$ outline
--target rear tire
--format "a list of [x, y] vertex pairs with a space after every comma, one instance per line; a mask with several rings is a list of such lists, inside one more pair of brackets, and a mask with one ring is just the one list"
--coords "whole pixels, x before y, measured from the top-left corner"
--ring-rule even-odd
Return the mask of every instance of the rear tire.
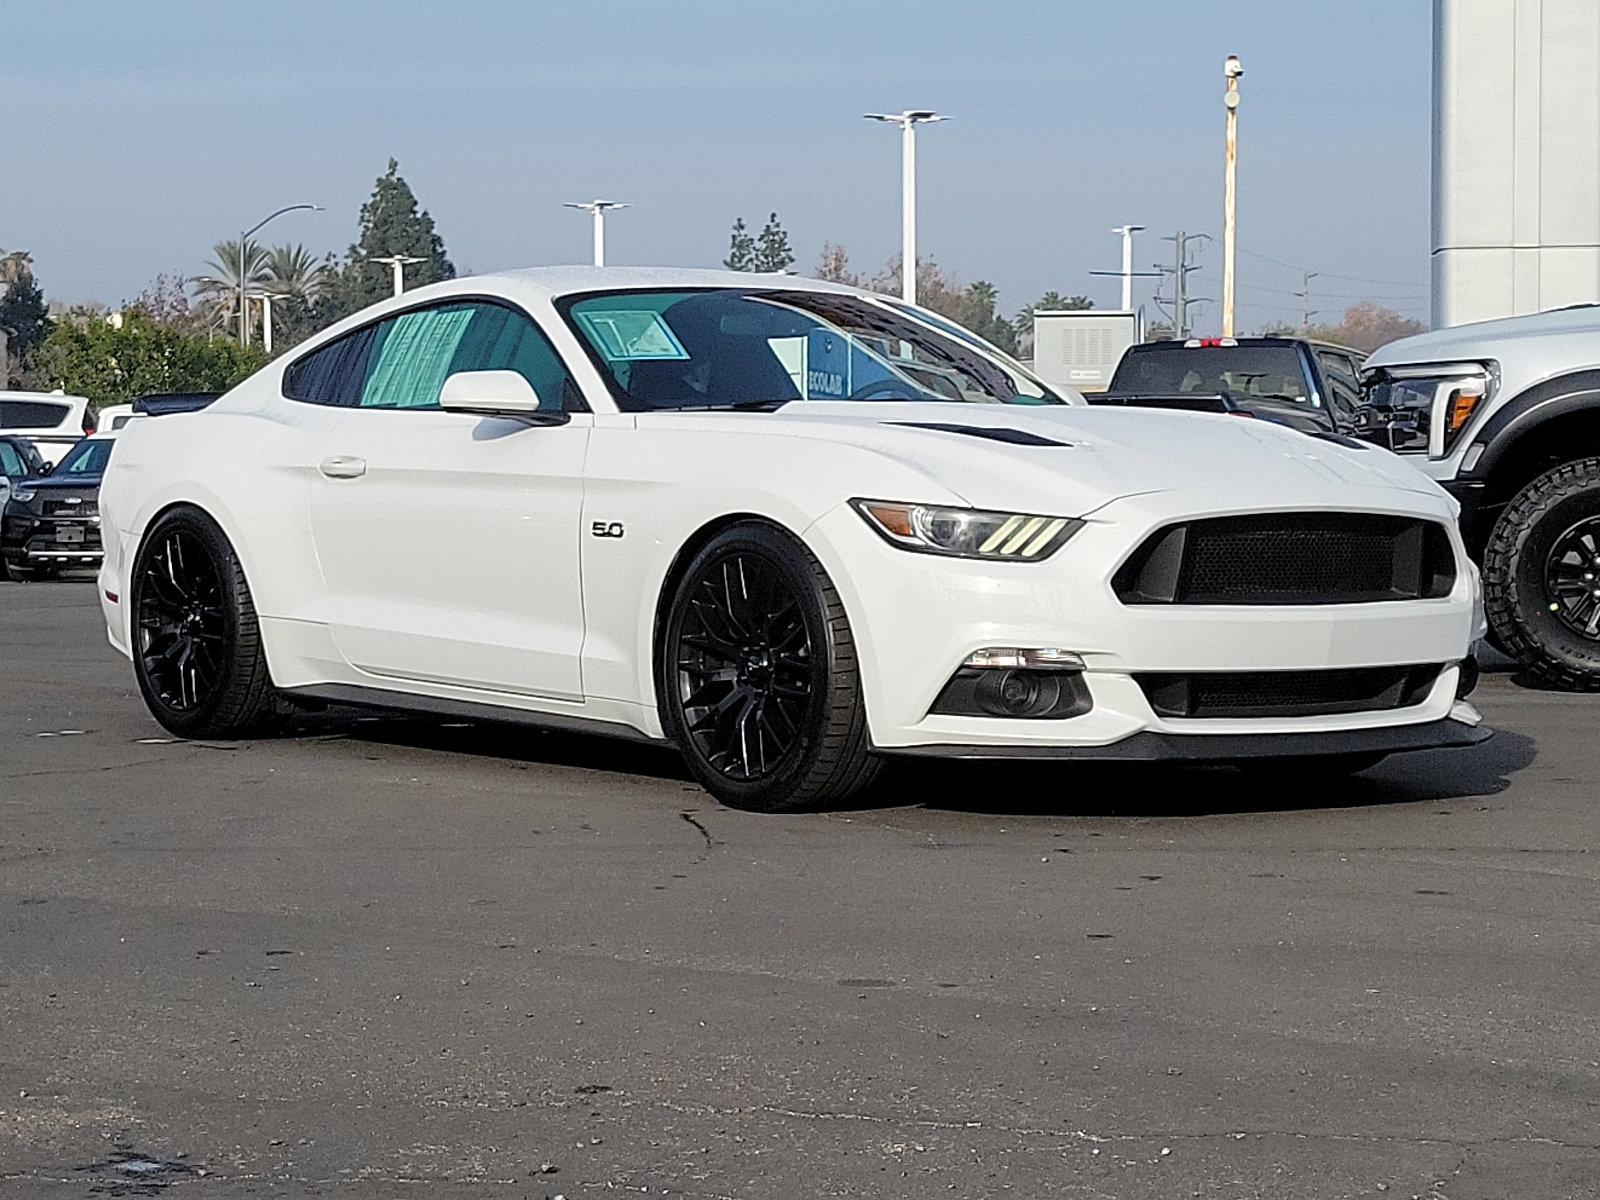
[[1533, 480], [1508, 506], [1494, 526], [1485, 550], [1483, 574], [1487, 615], [1497, 644], [1521, 664], [1532, 681], [1548, 687], [1576, 691], [1600, 691], [1600, 457], [1569, 462]]
[[675, 588], [660, 639], [659, 678], [665, 724], [698, 782], [729, 807], [765, 812], [791, 811], [836, 803], [869, 785], [881, 764], [872, 754], [853, 638], [840, 598], [818, 561], [791, 535], [765, 523], [745, 522], [718, 533], [693, 557]]
[[135, 675], [144, 698], [154, 718], [168, 731], [185, 738], [237, 737], [264, 730], [273, 714], [273, 690], [251, 594], [236, 553], [217, 523], [198, 509], [183, 507], [166, 512], [149, 528], [135, 559], [129, 590]]

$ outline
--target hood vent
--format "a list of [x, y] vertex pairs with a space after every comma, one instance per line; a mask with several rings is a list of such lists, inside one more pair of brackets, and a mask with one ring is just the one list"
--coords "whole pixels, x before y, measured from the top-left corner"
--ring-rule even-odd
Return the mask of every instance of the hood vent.
[[1059, 441], [1024, 431], [1005, 427], [970, 426], [957, 424], [913, 422], [885, 422], [904, 427], [924, 429], [981, 438], [1016, 445], [1042, 447], [1069, 447], [1071, 443]]

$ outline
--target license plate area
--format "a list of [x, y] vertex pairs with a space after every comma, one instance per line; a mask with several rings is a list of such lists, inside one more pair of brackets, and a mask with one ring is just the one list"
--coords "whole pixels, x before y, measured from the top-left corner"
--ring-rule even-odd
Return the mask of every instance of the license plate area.
[[79, 526], [57, 524], [55, 531], [55, 540], [60, 543], [67, 544], [82, 544], [85, 540], [85, 529]]

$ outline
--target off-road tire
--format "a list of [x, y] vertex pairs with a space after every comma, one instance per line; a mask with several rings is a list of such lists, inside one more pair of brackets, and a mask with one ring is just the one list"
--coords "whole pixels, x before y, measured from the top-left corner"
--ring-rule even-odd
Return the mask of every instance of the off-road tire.
[[[853, 634], [840, 597], [817, 559], [793, 535], [764, 522], [742, 522], [718, 533], [700, 548], [679, 576], [658, 637], [658, 683], [665, 726], [698, 782], [719, 801], [731, 807], [770, 813], [819, 808], [838, 803], [869, 785], [878, 773], [882, 761], [872, 753]], [[704, 605], [705, 587], [714, 587], [721, 565], [742, 560], [768, 564], [796, 601], [809, 643], [810, 688], [796, 736], [771, 769], [759, 778], [739, 778], [718, 766], [692, 734], [684, 702], [694, 699], [693, 673], [686, 675], [680, 665], [685, 652], [685, 626], [695, 627], [694, 605]]]
[[[128, 591], [131, 620], [130, 637], [136, 680], [154, 719], [173, 734], [186, 738], [231, 738], [266, 732], [275, 724], [276, 711], [274, 691], [251, 593], [236, 552], [216, 522], [199, 509], [185, 506], [168, 511], [156, 520], [146, 534], [136, 555]], [[148, 575], [173, 536], [181, 537], [185, 553], [200, 552], [217, 583], [217, 662], [214, 681], [188, 705], [161, 684], [159, 662], [148, 653], [154, 638], [149, 623], [165, 619], [161, 598]]]
[[1511, 501], [1492, 529], [1484, 554], [1483, 580], [1488, 621], [1500, 647], [1520, 663], [1530, 681], [1555, 689], [1574, 691], [1600, 691], [1600, 638], [1587, 639], [1552, 613], [1544, 576], [1548, 555], [1558, 539], [1577, 522], [1600, 515], [1600, 457], [1571, 461], [1536, 478]]

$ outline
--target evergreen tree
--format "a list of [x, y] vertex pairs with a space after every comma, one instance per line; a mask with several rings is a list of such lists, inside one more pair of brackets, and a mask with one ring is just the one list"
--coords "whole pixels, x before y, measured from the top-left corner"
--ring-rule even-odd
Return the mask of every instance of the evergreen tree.
[[414, 256], [424, 260], [405, 267], [408, 288], [454, 278], [456, 273], [428, 211], [419, 209], [415, 195], [398, 171], [397, 161], [390, 158], [387, 173], [376, 180], [373, 195], [361, 209], [358, 241], [350, 247], [347, 259], [319, 308], [323, 323], [393, 295], [392, 266], [373, 260], [393, 255]]
[[[0, 327], [6, 334], [6, 357], [19, 366], [31, 350], [46, 338], [52, 326], [43, 292], [26, 263], [16, 269], [0, 294]], [[10, 364], [0, 364], [0, 385], [10, 369]]]
[[723, 263], [727, 268], [737, 271], [755, 271], [756, 244], [754, 237], [750, 234], [741, 216], [735, 219], [732, 229], [730, 240], [730, 253]]
[[751, 270], [766, 273], [781, 273], [795, 262], [795, 256], [792, 251], [787, 234], [778, 222], [777, 214], [773, 211], [757, 239]]

